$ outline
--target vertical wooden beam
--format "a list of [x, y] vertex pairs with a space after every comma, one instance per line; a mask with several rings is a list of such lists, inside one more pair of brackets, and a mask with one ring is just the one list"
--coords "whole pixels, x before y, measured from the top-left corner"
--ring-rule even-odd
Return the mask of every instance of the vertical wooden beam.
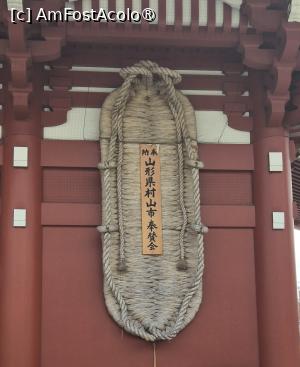
[[[127, 8], [133, 10], [133, 7], [132, 0], [124, 0], [124, 10], [126, 13], [127, 9]], [[125, 31], [128, 30], [130, 30], [132, 27], [133, 23], [132, 23], [128, 21], [124, 23], [123, 24], [124, 29], [125, 27]]]
[[179, 1], [175, 1], [175, 11], [174, 28], [176, 30], [180, 30], [182, 29], [183, 13], [183, 7], [182, 0], [177, 0]]
[[[283, 128], [266, 128], [266, 118], [262, 102], [264, 98], [261, 82], [262, 78], [258, 73], [252, 73], [250, 77], [252, 94], [255, 99], [254, 133], [253, 138], [255, 168], [254, 177], [254, 197], [256, 212], [255, 245], [256, 278], [258, 313], [258, 320], [260, 359], [260, 365], [264, 367], [280, 367], [284, 366], [295, 367], [300, 365], [299, 345], [300, 341], [297, 320], [297, 305], [293, 232], [294, 228], [293, 217], [289, 147], [289, 136]], [[268, 152], [282, 152], [284, 159], [284, 172], [268, 172]], [[272, 212], [284, 212], [285, 218], [285, 228], [281, 230], [274, 230], [272, 224]]]
[[214, 32], [216, 27], [216, 1], [214, 0], [212, 1], [208, 1], [208, 16], [207, 27], [209, 32]]
[[232, 20], [232, 8], [226, 4], [224, 2], [224, 19], [223, 28], [223, 32], [230, 32], [231, 28]]
[[191, 0], [191, 27], [192, 31], [196, 31], [199, 30], [199, 0]]
[[158, 27], [162, 30], [164, 30], [166, 26], [166, 2], [163, 1], [159, 1], [158, 4], [158, 20], [159, 18]]
[[98, 11], [100, 7], [99, 6], [99, 0], [92, 0], [92, 9]]
[[[141, 30], [144, 31], [148, 31], [150, 26], [149, 24], [146, 20], [142, 18], [141, 21]], [[149, 0], [141, 0], [141, 11], [144, 11], [142, 10], [150, 7], [149, 4]]]
[[75, 6], [75, 10], [78, 11], [82, 12], [82, 2], [80, 1], [76, 1], [74, 2]]
[[117, 9], [117, 0], [108, 0], [108, 11], [116, 11]]
[[[4, 367], [40, 367], [41, 335], [42, 247], [41, 212], [42, 188], [42, 179], [40, 163], [41, 151], [41, 133], [40, 114], [37, 93], [34, 97], [34, 103], [26, 120], [15, 120], [12, 103], [7, 103], [6, 105], [3, 129], [4, 135], [3, 143], [4, 153], [4, 160], [1, 174], [2, 204], [0, 240], [1, 283], [0, 292], [1, 305], [0, 312], [0, 365]], [[13, 150], [15, 146], [23, 146], [28, 147], [29, 157], [28, 168], [19, 168], [13, 167]], [[26, 209], [27, 219], [26, 227], [13, 227], [13, 213], [14, 209]]]

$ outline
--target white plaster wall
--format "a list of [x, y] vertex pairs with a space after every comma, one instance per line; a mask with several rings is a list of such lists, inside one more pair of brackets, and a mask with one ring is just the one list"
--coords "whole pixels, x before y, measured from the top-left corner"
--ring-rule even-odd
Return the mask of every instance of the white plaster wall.
[[236, 9], [240, 9], [240, 8], [242, 4], [243, 0], [223, 0], [223, 4], [224, 3], [231, 6], [232, 7]]
[[289, 22], [300, 22], [300, 0], [293, 0], [291, 3], [289, 19]]
[[90, 140], [95, 141], [99, 139], [99, 124], [101, 108], [73, 108], [67, 112], [67, 120], [64, 124], [57, 126], [44, 128], [44, 139], [70, 140]]
[[[101, 109], [95, 108], [73, 108], [68, 112], [66, 123], [58, 126], [44, 128], [44, 139], [70, 140], [84, 140], [97, 141], [99, 138], [99, 124]], [[250, 133], [237, 130], [229, 127], [227, 116], [221, 111], [196, 111], [197, 129], [197, 139], [199, 143], [241, 144], [250, 144]]]
[[[111, 93], [116, 88], [96, 87], [80, 87], [74, 86], [69, 89], [70, 92], [80, 92], [95, 93], [97, 92], [102, 93]], [[197, 95], [216, 96], [221, 96], [225, 93], [221, 90], [181, 90], [181, 92], [185, 95], [189, 96], [190, 95]], [[44, 91], [50, 91], [52, 90], [50, 86], [44, 86]], [[245, 95], [247, 94], [242, 94]]]
[[209, 143], [232, 144], [250, 144], [250, 133], [234, 129], [228, 126], [228, 120], [227, 115], [222, 112], [224, 111], [195, 111], [197, 124], [197, 139], [199, 143]]
[[23, 10], [23, 0], [7, 0], [7, 8], [10, 9], [14, 8], [19, 10]]
[[[119, 73], [121, 69], [122, 68], [112, 67], [96, 67], [76, 66], [72, 66], [71, 71], [95, 72], [115, 73]], [[221, 76], [225, 74], [222, 71], [218, 70], [196, 70], [179, 69], [181, 70], [176, 70], [182, 75], [204, 75], [217, 76]], [[48, 66], [50, 65], [46, 65], [44, 66], [45, 70], [49, 70], [52, 69]], [[245, 71], [242, 75], [243, 76], [247, 76], [249, 72]]]
[[[44, 128], [44, 139], [73, 140], [88, 140], [97, 141], [99, 138], [99, 122], [101, 109], [95, 108], [74, 108], [68, 112], [66, 124], [58, 126]], [[250, 144], [250, 133], [233, 129], [228, 126], [227, 116], [221, 111], [196, 111], [198, 142], [203, 143], [238, 144]], [[119, 68], [101, 67], [95, 67], [73, 66], [70, 71], [95, 72], [104, 73], [117, 73], [121, 70]], [[193, 90], [181, 90], [182, 93], [188, 96], [191, 95], [220, 96], [224, 95], [223, 90], [209, 90], [195, 89]], [[218, 70], [185, 70], [176, 70], [182, 75], [205, 75], [220, 76], [224, 75], [222, 71]], [[70, 89], [71, 92], [82, 92], [91, 93], [98, 92], [109, 93], [113, 91], [113, 88], [95, 87], [81, 87], [75, 86]], [[44, 90], [51, 90], [50, 86], [44, 86]], [[243, 95], [249, 95], [249, 91], [245, 91]], [[247, 77], [247, 71], [241, 75]], [[46, 64], [45, 69], [48, 68]]]

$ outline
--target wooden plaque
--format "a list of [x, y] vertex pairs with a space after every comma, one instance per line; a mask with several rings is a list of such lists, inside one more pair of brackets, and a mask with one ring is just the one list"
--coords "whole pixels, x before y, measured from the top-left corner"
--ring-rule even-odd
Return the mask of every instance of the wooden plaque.
[[143, 249], [142, 251], [143, 255], [162, 255], [163, 251], [162, 224], [161, 192], [160, 172], [160, 168], [159, 145], [141, 144], [140, 147], [140, 166], [141, 188], [141, 199], [142, 221], [142, 239]]

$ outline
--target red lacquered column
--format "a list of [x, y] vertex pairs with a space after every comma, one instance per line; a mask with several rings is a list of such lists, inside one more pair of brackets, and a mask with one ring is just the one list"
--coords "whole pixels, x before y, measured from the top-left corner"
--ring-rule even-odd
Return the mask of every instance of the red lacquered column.
[[[297, 309], [296, 286], [293, 231], [294, 227], [293, 219], [289, 143], [288, 133], [282, 128], [275, 128], [265, 127], [265, 118], [261, 101], [263, 101], [258, 79], [257, 82], [252, 84], [254, 93], [256, 97], [254, 122], [255, 126], [253, 137], [255, 167], [254, 178], [254, 198], [256, 209], [255, 247], [256, 276], [260, 362], [260, 367], [300, 367], [300, 341], [297, 320]], [[283, 172], [269, 172], [269, 161], [268, 156], [269, 152], [283, 152]], [[285, 212], [285, 230], [273, 230], [272, 212]]]
[[[40, 148], [41, 142], [40, 125], [36, 118], [25, 121], [16, 121], [12, 118], [7, 117], [4, 126], [4, 162], [1, 174], [1, 208], [0, 259], [1, 263], [0, 314], [0, 366], [7, 367], [40, 367], [41, 307], [41, 271], [42, 261], [41, 202], [41, 185]], [[28, 168], [13, 168], [13, 146], [28, 146]], [[13, 228], [13, 208], [27, 209], [27, 226], [23, 228]]]

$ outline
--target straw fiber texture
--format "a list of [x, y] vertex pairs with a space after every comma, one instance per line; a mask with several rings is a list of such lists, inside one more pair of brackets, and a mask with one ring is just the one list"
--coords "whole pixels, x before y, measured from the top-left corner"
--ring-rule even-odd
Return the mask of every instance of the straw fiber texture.
[[[120, 71], [124, 81], [121, 87], [109, 95], [102, 107], [100, 125], [101, 162], [99, 168], [101, 173], [103, 202], [102, 209], [103, 224], [98, 228], [103, 237], [103, 261], [105, 301], [108, 311], [116, 322], [127, 331], [148, 341], [169, 340], [176, 336], [194, 317], [202, 300], [203, 250], [203, 234], [205, 227], [201, 225], [200, 210], [199, 173], [200, 164], [197, 154], [196, 129], [194, 111], [188, 100], [173, 86], [182, 79], [177, 72], [161, 67], [149, 61], [144, 61]], [[161, 167], [162, 221], [163, 231], [163, 255], [159, 256], [142, 255], [140, 165], [139, 144], [159, 144]]]

